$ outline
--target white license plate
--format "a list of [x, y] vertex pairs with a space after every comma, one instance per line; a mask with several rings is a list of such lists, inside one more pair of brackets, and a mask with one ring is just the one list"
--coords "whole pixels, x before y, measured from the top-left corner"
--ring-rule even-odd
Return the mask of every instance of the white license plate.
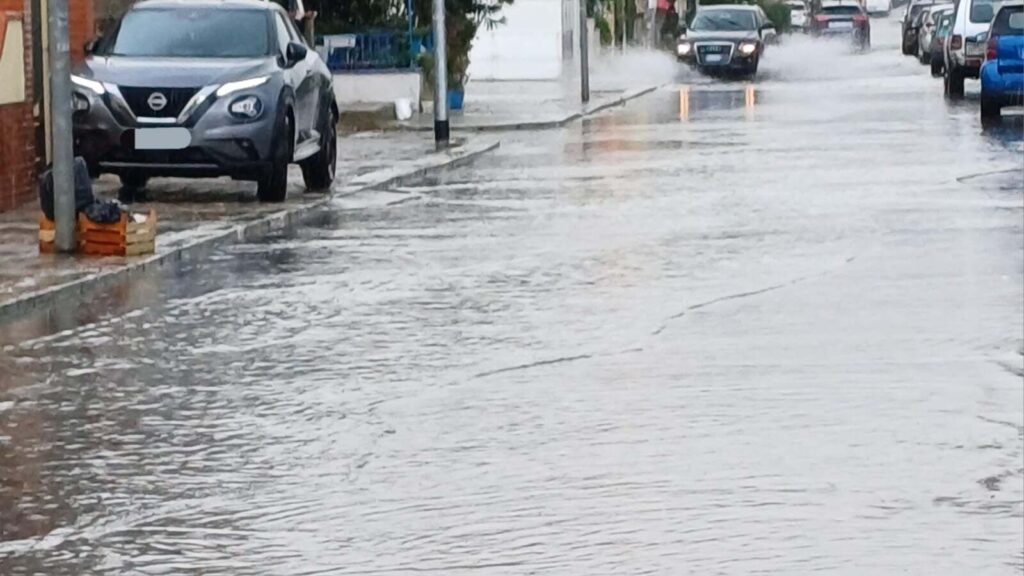
[[847, 30], [853, 28], [853, 22], [841, 21], [843, 22], [831, 22], [827, 25], [831, 29], [840, 29]]
[[191, 135], [188, 129], [180, 127], [173, 127], [169, 128], [141, 128], [135, 130], [135, 150], [178, 150], [186, 148], [191, 144]]
[[712, 63], [716, 63], [722, 61], [723, 55], [719, 54], [706, 54], [705, 57], [705, 62]]
[[982, 45], [973, 43], [969, 43], [966, 47], [966, 54], [969, 56], [979, 56], [983, 54], [986, 48]]

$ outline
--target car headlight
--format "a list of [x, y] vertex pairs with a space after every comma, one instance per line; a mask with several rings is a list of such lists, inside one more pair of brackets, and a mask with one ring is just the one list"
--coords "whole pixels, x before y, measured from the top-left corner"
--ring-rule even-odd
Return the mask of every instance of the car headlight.
[[746, 42], [740, 44], [738, 48], [740, 53], [744, 55], [750, 55], [754, 53], [757, 49], [756, 43]]
[[262, 102], [255, 96], [245, 96], [236, 100], [229, 105], [229, 112], [234, 116], [247, 119], [251, 119], [256, 117], [262, 112]]
[[681, 56], [688, 55], [691, 51], [692, 48], [690, 42], [682, 42], [677, 45], [677, 54]]
[[72, 83], [89, 90], [98, 95], [103, 95], [106, 91], [102, 83], [76, 75], [71, 75], [71, 79]]
[[227, 83], [218, 88], [216, 92], [216, 97], [222, 97], [235, 92], [260, 86], [268, 81], [270, 77], [268, 75], [259, 77]]

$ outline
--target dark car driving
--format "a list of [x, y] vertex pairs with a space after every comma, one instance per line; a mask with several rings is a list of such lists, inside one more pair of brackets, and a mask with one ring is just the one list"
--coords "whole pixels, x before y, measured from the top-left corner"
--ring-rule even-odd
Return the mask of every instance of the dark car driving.
[[926, 8], [935, 4], [937, 0], [912, 0], [908, 4], [902, 22], [902, 38], [901, 45], [903, 55], [914, 55], [917, 50], [919, 41], [918, 36], [923, 19], [923, 12]]
[[337, 109], [330, 72], [315, 51], [308, 50], [291, 17], [275, 3], [258, 0], [197, 0], [190, 2], [151, 0], [134, 4], [109, 34], [87, 47], [88, 57], [74, 70], [73, 117], [76, 154], [84, 157], [93, 173], [119, 174], [126, 189], [143, 188], [149, 176], [222, 177], [256, 181], [259, 200], [277, 202], [285, 199], [288, 164], [300, 163], [307, 188], [317, 190], [329, 189], [335, 175]]
[[812, 35], [822, 37], [843, 37], [848, 38], [862, 50], [868, 50], [870, 46], [870, 26], [868, 14], [858, 0], [824, 0], [819, 3], [811, 20], [810, 30]]
[[710, 74], [738, 74], [756, 76], [760, 60], [764, 53], [766, 44], [772, 43], [776, 36], [776, 29], [759, 6], [721, 5], [699, 8], [689, 28], [682, 30], [677, 43], [677, 58], [703, 72]]

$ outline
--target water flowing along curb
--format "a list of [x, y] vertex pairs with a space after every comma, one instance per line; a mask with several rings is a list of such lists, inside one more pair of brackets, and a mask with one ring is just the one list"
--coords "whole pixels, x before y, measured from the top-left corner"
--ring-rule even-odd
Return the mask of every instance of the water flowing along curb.
[[0, 304], [0, 323], [63, 299], [76, 297], [123, 281], [145, 272], [177, 261], [203, 258], [216, 247], [234, 242], [255, 240], [273, 231], [298, 224], [326, 207], [333, 198], [353, 195], [361, 192], [411, 181], [433, 171], [465, 164], [476, 157], [499, 147], [499, 141], [469, 142], [458, 148], [427, 155], [416, 160], [402, 163], [400, 167], [376, 171], [358, 177], [314, 202], [287, 208], [241, 224], [213, 223], [202, 225], [190, 231], [189, 238], [166, 250], [150, 256], [132, 260], [117, 268], [94, 273], [69, 282], [26, 294]]

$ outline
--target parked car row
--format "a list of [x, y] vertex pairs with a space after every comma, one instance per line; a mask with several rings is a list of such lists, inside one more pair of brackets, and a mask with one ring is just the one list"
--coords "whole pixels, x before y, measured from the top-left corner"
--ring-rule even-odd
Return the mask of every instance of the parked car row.
[[999, 118], [1004, 107], [1024, 105], [1024, 0], [961, 0], [954, 4], [938, 0], [913, 0], [908, 4], [903, 21], [902, 49], [904, 54], [916, 56], [922, 64], [929, 65], [933, 76], [942, 76], [945, 95], [950, 98], [963, 98], [966, 78], [981, 79], [980, 112], [983, 121], [990, 122]]

